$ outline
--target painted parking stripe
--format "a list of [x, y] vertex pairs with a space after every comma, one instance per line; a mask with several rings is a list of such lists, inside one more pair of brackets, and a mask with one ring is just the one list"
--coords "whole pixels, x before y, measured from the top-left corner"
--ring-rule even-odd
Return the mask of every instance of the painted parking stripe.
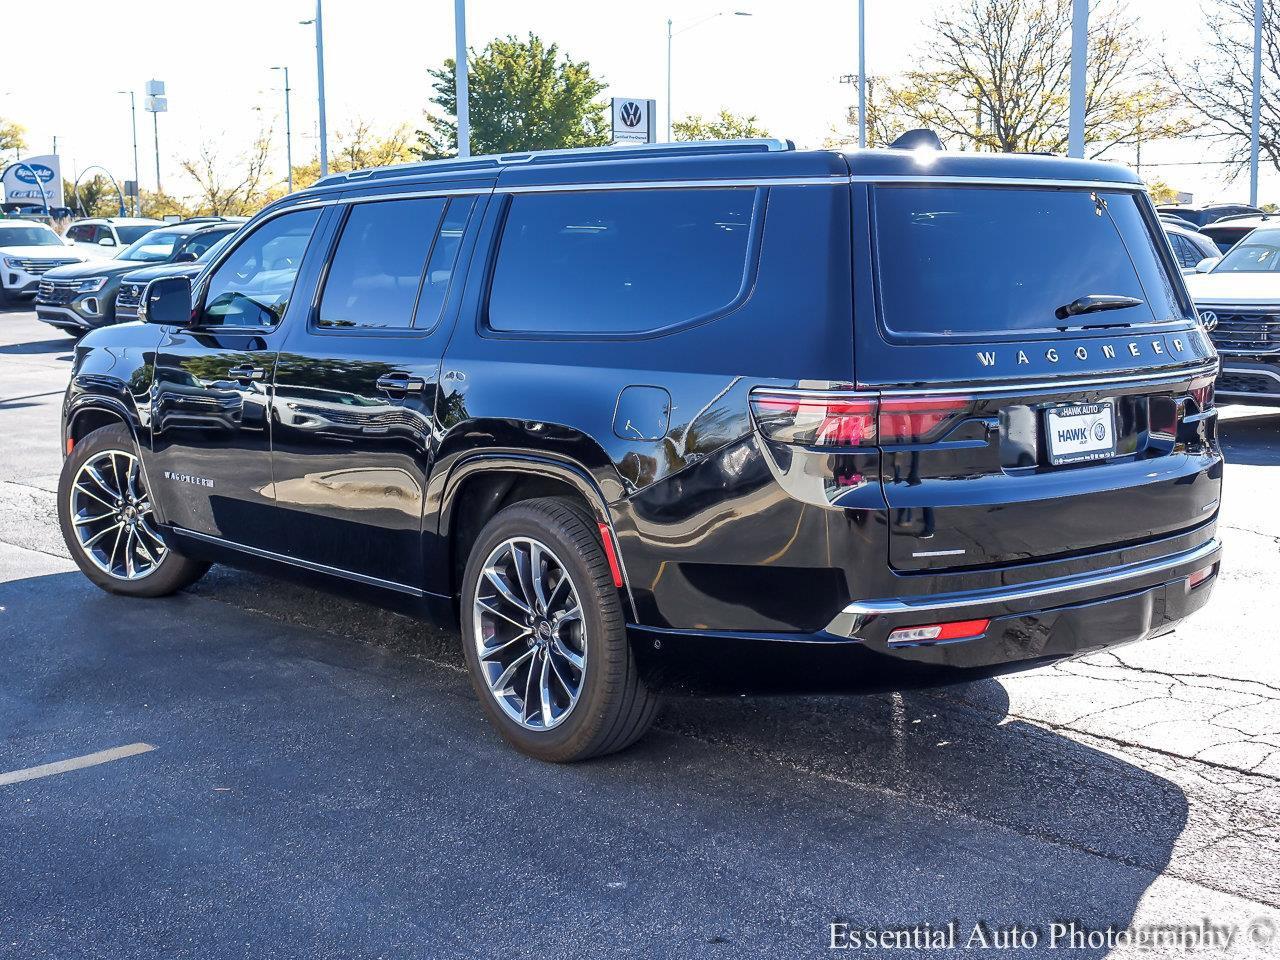
[[64, 773], [105, 763], [152, 751], [156, 747], [145, 743], [135, 743], [70, 759], [0, 774], [0, 786], [8, 785]]

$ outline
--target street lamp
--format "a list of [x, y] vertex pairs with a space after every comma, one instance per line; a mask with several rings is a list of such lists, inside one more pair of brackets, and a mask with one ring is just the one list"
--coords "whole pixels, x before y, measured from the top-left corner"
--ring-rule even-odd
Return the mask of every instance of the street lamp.
[[136, 99], [133, 91], [117, 91], [117, 94], [130, 96], [133, 151], [135, 192], [133, 198], [133, 215], [138, 217], [140, 209], [140, 175], [139, 170], [136, 113]]
[[468, 77], [468, 57], [465, 33], [465, 0], [455, 0], [455, 92], [457, 125], [458, 157], [465, 158], [470, 156], [469, 90]]
[[273, 71], [283, 71], [286, 133], [286, 145], [288, 192], [292, 194], [293, 190], [291, 132], [290, 85], [289, 80], [289, 66], [275, 66], [270, 68]]
[[684, 33], [721, 16], [730, 15], [740, 17], [751, 17], [752, 13], [745, 11], [738, 11], [724, 10], [707, 16], [686, 25], [679, 31], [673, 31], [673, 22], [671, 18], [667, 19], [668, 42], [667, 47], [667, 141], [672, 142], [672, 40], [674, 36]]
[[317, 58], [317, 86], [318, 94], [319, 146], [321, 176], [326, 176], [328, 172], [327, 139], [326, 132], [326, 112], [324, 67], [322, 9], [322, 0], [316, 0], [316, 13], [315, 18], [298, 22], [302, 25], [315, 25], [315, 42]]
[[146, 83], [146, 90], [147, 96], [144, 102], [144, 109], [153, 114], [153, 131], [155, 147], [155, 158], [157, 193], [162, 193], [161, 180], [160, 152], [158, 138], [158, 113], [167, 111], [167, 98], [165, 94], [165, 83], [154, 79]]

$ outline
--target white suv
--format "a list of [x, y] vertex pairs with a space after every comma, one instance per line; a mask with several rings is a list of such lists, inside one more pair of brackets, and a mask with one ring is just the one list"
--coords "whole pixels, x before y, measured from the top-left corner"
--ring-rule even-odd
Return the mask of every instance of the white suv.
[[47, 225], [36, 221], [16, 220], [0, 220], [0, 305], [5, 305], [19, 298], [35, 296], [41, 275], [54, 267], [87, 261], [90, 257], [72, 246]]
[[78, 220], [69, 227], [66, 235], [68, 239], [91, 256], [113, 257], [117, 252], [156, 228], [165, 225], [163, 221], [150, 218], [109, 217]]

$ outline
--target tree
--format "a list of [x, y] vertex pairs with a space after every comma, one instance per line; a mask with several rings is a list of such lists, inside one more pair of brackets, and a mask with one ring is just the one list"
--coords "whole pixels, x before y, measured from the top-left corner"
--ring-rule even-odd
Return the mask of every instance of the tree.
[[[402, 124], [385, 135], [379, 135], [365, 120], [356, 120], [344, 129], [337, 132], [334, 138], [335, 146], [329, 158], [329, 168], [331, 173], [383, 166], [414, 161], [420, 158], [414, 139], [414, 133], [407, 124]], [[308, 163], [293, 166], [294, 189], [302, 189], [311, 185], [321, 177], [318, 157]]]
[[269, 130], [259, 135], [250, 149], [231, 163], [227, 163], [222, 157], [216, 144], [210, 141], [203, 142], [196, 157], [179, 160], [179, 167], [196, 183], [198, 190], [195, 202], [196, 209], [201, 213], [212, 215], [252, 215], [266, 202], [271, 140]]
[[[514, 36], [492, 40], [479, 54], [469, 53], [469, 105], [471, 151], [479, 154], [604, 145], [609, 141], [605, 102], [597, 99], [607, 85], [592, 75], [588, 62], [562, 57], [558, 46], [531, 34], [526, 41]], [[436, 94], [431, 100], [441, 113], [426, 115], [426, 129], [417, 131], [423, 157], [431, 158], [454, 156], [457, 152], [455, 61], [449, 58], [441, 68], [429, 70]]]
[[748, 138], [764, 138], [769, 136], [768, 130], [758, 124], [756, 115], [744, 115], [734, 114], [726, 109], [721, 109], [718, 117], [708, 120], [696, 113], [672, 124], [674, 139], [678, 141], [743, 139]]
[[1157, 204], [1173, 204], [1177, 203], [1179, 191], [1162, 179], [1158, 178], [1147, 179], [1146, 186], [1153, 202]]
[[[868, 147], [887, 147], [910, 127], [905, 118], [891, 110], [886, 110], [884, 91], [888, 82], [884, 77], [868, 76], [866, 85], [867, 119], [866, 141]], [[833, 128], [824, 142], [824, 147], [846, 149], [857, 146], [858, 106], [856, 102], [849, 108], [845, 118], [846, 128], [842, 130]]]
[[63, 178], [63, 191], [64, 203], [75, 210], [76, 214], [91, 217], [119, 216], [119, 197], [114, 184], [105, 176], [99, 173], [91, 177], [82, 179], [73, 191], [74, 183]]
[[[906, 126], [932, 128], [945, 140], [962, 147], [1007, 152], [1065, 152], [1068, 140], [1072, 0], [959, 0], [939, 17], [920, 59], [924, 66], [907, 72], [901, 84], [890, 84], [885, 91], [885, 109]], [[1088, 155], [1100, 156], [1117, 147], [1182, 135], [1192, 126], [1180, 110], [1180, 96], [1143, 59], [1146, 40], [1134, 19], [1126, 18], [1115, 0], [1099, 0], [1091, 11], [1086, 75], [1085, 136]]]
[[[1252, 72], [1254, 0], [1221, 0], [1207, 15], [1203, 30], [1210, 55], [1183, 67], [1165, 61], [1164, 74], [1175, 86], [1184, 103], [1204, 124], [1198, 135], [1227, 146], [1228, 160], [1237, 174], [1248, 163], [1252, 120]], [[1260, 137], [1260, 158], [1280, 171], [1280, 70], [1280, 0], [1264, 0]]]
[[0, 152], [15, 151], [21, 151], [27, 149], [26, 132], [24, 127], [18, 123], [0, 118]]

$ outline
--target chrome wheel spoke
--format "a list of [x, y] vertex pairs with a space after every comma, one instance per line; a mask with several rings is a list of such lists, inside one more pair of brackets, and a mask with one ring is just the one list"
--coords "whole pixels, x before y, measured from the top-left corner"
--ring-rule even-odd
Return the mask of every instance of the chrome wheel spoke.
[[573, 710], [582, 693], [586, 666], [586, 641], [579, 597], [565, 565], [546, 544], [522, 535], [502, 542], [489, 553], [471, 599], [473, 641], [489, 693], [509, 718], [528, 730], [545, 730], [555, 727]]
[[168, 550], [152, 522], [153, 513], [140, 462], [135, 454], [124, 450], [109, 450], [93, 456], [81, 465], [73, 481], [66, 506], [81, 549], [85, 557], [102, 572], [116, 579], [137, 580], [148, 576], [163, 563]]

